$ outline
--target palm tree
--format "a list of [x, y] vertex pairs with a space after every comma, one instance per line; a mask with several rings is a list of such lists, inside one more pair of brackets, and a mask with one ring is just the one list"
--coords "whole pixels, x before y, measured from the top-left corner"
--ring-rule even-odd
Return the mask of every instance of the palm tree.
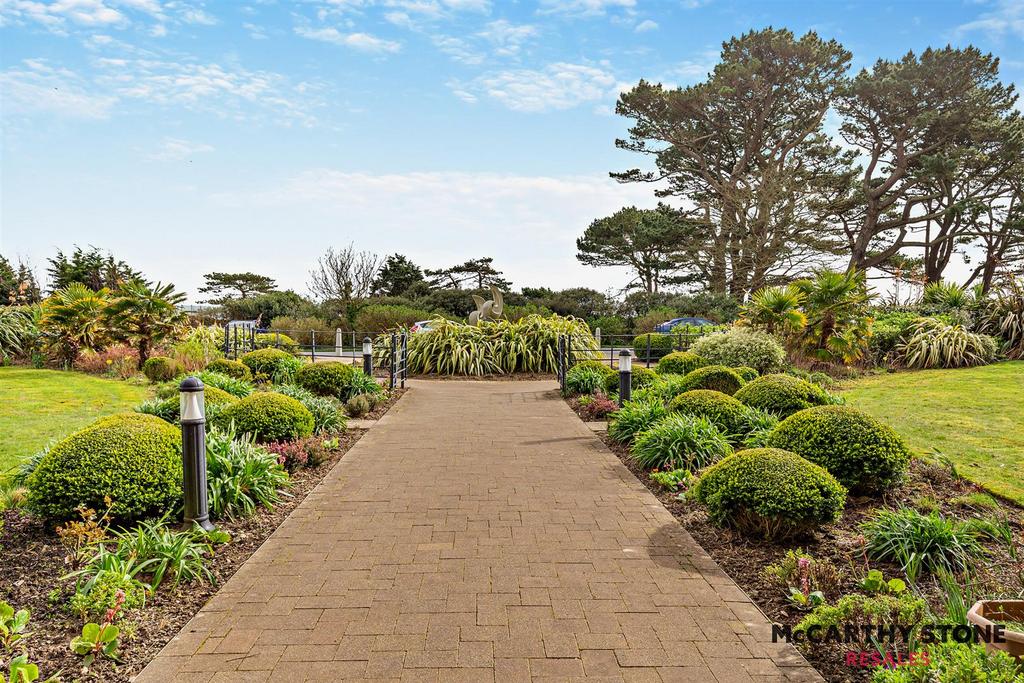
[[873, 297], [867, 286], [864, 273], [859, 271], [839, 272], [820, 270], [814, 273], [813, 277], [795, 282], [793, 286], [804, 295], [804, 310], [807, 316], [807, 324], [803, 331], [801, 341], [806, 353], [820, 361], [831, 362], [838, 360], [849, 363], [858, 360], [864, 353], [870, 333], [871, 320], [867, 313], [867, 305]]
[[116, 336], [135, 345], [138, 351], [140, 368], [148, 358], [153, 347], [169, 335], [187, 315], [176, 307], [185, 301], [185, 295], [174, 291], [173, 284], [163, 285], [159, 282], [151, 287], [141, 280], [136, 279], [125, 283], [107, 306], [106, 313], [111, 329]]
[[39, 325], [44, 341], [55, 351], [65, 366], [70, 366], [76, 359], [81, 349], [93, 349], [102, 345], [107, 335], [104, 313], [110, 291], [105, 288], [94, 291], [80, 283], [72, 283], [66, 287], [58, 290], [42, 304], [42, 312]]
[[741, 318], [744, 323], [754, 327], [762, 328], [769, 333], [777, 333], [790, 334], [802, 331], [807, 322], [806, 316], [800, 309], [804, 302], [804, 294], [793, 285], [785, 286], [764, 287], [754, 292], [750, 300], [742, 309]]

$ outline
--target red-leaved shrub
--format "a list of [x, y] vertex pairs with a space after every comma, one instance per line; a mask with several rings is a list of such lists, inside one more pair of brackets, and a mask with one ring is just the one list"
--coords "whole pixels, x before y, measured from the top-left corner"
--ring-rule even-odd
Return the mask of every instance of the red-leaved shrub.
[[75, 369], [91, 374], [116, 376], [124, 380], [138, 373], [139, 359], [137, 350], [124, 344], [116, 344], [99, 351], [86, 350], [80, 353], [74, 364]]

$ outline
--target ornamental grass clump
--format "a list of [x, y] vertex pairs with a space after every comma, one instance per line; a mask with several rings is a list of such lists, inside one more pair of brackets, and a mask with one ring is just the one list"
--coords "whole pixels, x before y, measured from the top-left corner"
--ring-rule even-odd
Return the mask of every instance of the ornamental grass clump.
[[786, 374], [769, 374], [757, 378], [744, 385], [734, 394], [735, 398], [750, 407], [772, 412], [782, 417], [786, 417], [798, 411], [811, 407], [828, 404], [829, 400], [826, 392], [814, 384]]
[[825, 468], [852, 492], [859, 494], [878, 494], [890, 488], [901, 480], [910, 462], [910, 453], [902, 438], [891, 428], [863, 412], [847, 406], [819, 406], [798, 412], [780, 422], [768, 438], [768, 446], [791, 451]]
[[111, 515], [120, 520], [159, 516], [181, 500], [182, 464], [180, 430], [155, 416], [133, 413], [107, 416], [58, 442], [44, 455], [28, 479], [30, 508], [47, 518], [64, 520], [75, 517], [77, 508], [107, 509], [104, 499], [109, 497]]
[[210, 512], [213, 519], [251, 516], [260, 506], [269, 510], [279, 503], [283, 494], [281, 490], [289, 484], [289, 478], [287, 472], [276, 456], [260, 445], [249, 435], [238, 434], [234, 431], [213, 429], [208, 435], [206, 443], [207, 473]]
[[969, 367], [989, 364], [994, 360], [999, 346], [995, 339], [987, 335], [969, 332], [960, 325], [946, 323], [936, 318], [922, 318], [913, 325], [907, 333], [908, 337], [906, 341], [898, 346], [896, 352], [898, 360], [907, 367], [919, 369]]
[[619, 443], [630, 443], [636, 435], [650, 428], [659, 420], [667, 415], [667, 409], [661, 401], [651, 400], [627, 401], [619, 410], [612, 415], [608, 427], [608, 436]]
[[756, 537], [774, 540], [799, 536], [840, 518], [845, 503], [847, 491], [833, 476], [823, 469], [790, 452], [769, 447], [738, 451], [707, 469], [693, 489], [695, 499], [707, 506], [710, 518], [717, 523]]
[[941, 571], [960, 572], [970, 567], [987, 552], [981, 542], [991, 535], [990, 526], [975, 520], [963, 521], [934, 512], [924, 515], [911, 507], [898, 510], [881, 509], [860, 527], [865, 539], [867, 553], [872, 559], [899, 563], [911, 581], [915, 581], [922, 571], [933, 572]]
[[732, 453], [732, 448], [726, 435], [721, 432], [710, 419], [701, 417], [672, 413], [659, 420], [652, 426], [635, 437], [631, 449], [631, 456], [636, 464], [646, 470], [661, 469], [673, 470], [682, 469], [693, 471], [701, 469]]
[[618, 381], [618, 374], [609, 366], [597, 361], [589, 360], [575, 364], [566, 374], [565, 382], [566, 386], [565, 392], [569, 395], [576, 395], [593, 394], [598, 391], [606, 390], [609, 383]]
[[720, 365], [709, 365], [697, 369], [685, 375], [680, 385], [686, 391], [698, 389], [706, 389], [718, 391], [731, 396], [737, 392], [744, 384], [744, 380], [731, 368]]

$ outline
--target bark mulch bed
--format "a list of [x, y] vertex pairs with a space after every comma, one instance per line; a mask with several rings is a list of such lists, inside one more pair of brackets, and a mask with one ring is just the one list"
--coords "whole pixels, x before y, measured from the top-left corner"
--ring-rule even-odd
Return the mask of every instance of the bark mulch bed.
[[[800, 548], [817, 560], [827, 560], [839, 569], [838, 583], [825, 596], [831, 603], [846, 593], [855, 592], [868, 567], [882, 570], [887, 578], [905, 578], [900, 567], [866, 559], [858, 525], [879, 508], [915, 507], [923, 512], [935, 509], [946, 515], [961, 517], [1005, 518], [1009, 523], [1016, 543], [1024, 529], [1024, 510], [1002, 500], [996, 510], [982, 510], [951, 502], [957, 497], [982, 492], [981, 488], [959, 478], [952, 469], [915, 458], [904, 484], [886, 494], [882, 500], [861, 498], [851, 499], [841, 519], [798, 541], [782, 543], [757, 542], [713, 524], [699, 504], [679, 499], [679, 492], [665, 490], [650, 480], [648, 472], [637, 467], [629, 457], [629, 449], [600, 433], [601, 438], [623, 463], [662, 503], [694, 538], [773, 622], [795, 625], [806, 615], [788, 600], [787, 590], [764, 576], [764, 568], [781, 560], [788, 550]], [[1005, 545], [993, 542], [986, 545], [991, 555], [973, 567], [972, 585], [963, 598], [968, 607], [979, 597], [1004, 597], [1024, 592], [1024, 559]], [[845, 665], [845, 653], [850, 650], [871, 650], [870, 646], [799, 645], [807, 660], [829, 681], [867, 681], [870, 677], [870, 669], [857, 669]], [[934, 578], [925, 576], [919, 579], [917, 586], [935, 613], [945, 614], [946, 593]]]
[[[216, 577], [216, 584], [182, 584], [175, 588], [166, 580], [147, 601], [145, 607], [124, 613], [118, 624], [122, 630], [120, 654], [121, 665], [99, 658], [87, 672], [81, 670], [81, 658], [69, 650], [70, 639], [81, 633], [82, 620], [65, 607], [69, 589], [61, 595], [53, 591], [62, 587], [73, 589], [70, 581], [59, 581], [69, 571], [64, 562], [66, 551], [51, 526], [22, 510], [12, 509], [0, 513], [4, 522], [0, 536], [0, 598], [17, 609], [28, 608], [32, 614], [28, 629], [33, 633], [27, 642], [30, 660], [39, 665], [42, 679], [61, 670], [63, 680], [101, 681], [114, 683], [130, 681], [218, 590], [322, 480], [367, 430], [351, 429], [339, 436], [339, 447], [326, 462], [315, 468], [301, 468], [290, 475], [292, 484], [287, 490], [287, 498], [273, 510], [262, 509], [249, 519], [218, 521], [218, 528], [231, 534], [231, 542], [214, 546], [215, 554], [208, 565]], [[390, 399], [387, 408], [399, 398], [395, 396]]]

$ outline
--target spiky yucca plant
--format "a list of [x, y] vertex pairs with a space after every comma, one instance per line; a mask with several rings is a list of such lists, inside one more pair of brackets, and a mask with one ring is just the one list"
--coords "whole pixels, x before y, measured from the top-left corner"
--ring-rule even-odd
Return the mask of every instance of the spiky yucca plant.
[[752, 294], [750, 300], [741, 310], [741, 319], [743, 323], [764, 330], [769, 333], [791, 334], [802, 331], [807, 323], [807, 317], [801, 309], [806, 296], [793, 286], [763, 287]]
[[997, 349], [996, 341], [991, 336], [969, 332], [961, 326], [948, 324], [934, 318], [923, 318], [911, 327], [907, 340], [897, 348], [897, 355], [908, 368], [944, 368], [967, 367], [988, 364], [994, 360]]

